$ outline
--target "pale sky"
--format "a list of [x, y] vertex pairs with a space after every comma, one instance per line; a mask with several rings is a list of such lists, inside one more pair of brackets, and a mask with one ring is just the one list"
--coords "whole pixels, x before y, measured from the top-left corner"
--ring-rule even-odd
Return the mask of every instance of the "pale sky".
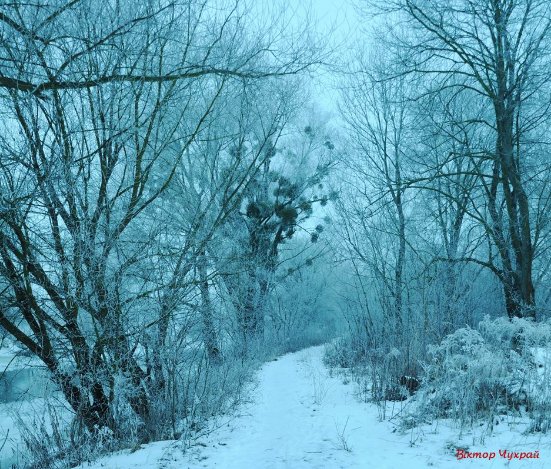
[[[357, 11], [354, 7], [354, 0], [312, 0], [308, 3], [301, 0], [287, 0], [292, 3], [303, 5], [309, 5], [315, 27], [318, 33], [323, 36], [327, 35], [330, 39], [330, 45], [335, 48], [335, 60], [343, 60], [350, 53], [350, 49], [358, 45], [358, 39], [353, 39], [359, 37], [361, 26]], [[319, 82], [315, 86], [315, 101], [332, 114], [336, 113], [338, 94], [335, 88], [338, 77], [329, 71], [321, 71]]]
[[[268, 0], [272, 6], [286, 6], [294, 10], [294, 18], [300, 26], [309, 20], [319, 36], [329, 40], [330, 46], [339, 48], [339, 52], [335, 57], [342, 57], [348, 48], [345, 44], [350, 36], [350, 22], [354, 20], [356, 13], [350, 0]], [[335, 75], [327, 70], [320, 70], [313, 76], [312, 87], [312, 97], [315, 104], [333, 115], [336, 114], [338, 97], [334, 87]]]

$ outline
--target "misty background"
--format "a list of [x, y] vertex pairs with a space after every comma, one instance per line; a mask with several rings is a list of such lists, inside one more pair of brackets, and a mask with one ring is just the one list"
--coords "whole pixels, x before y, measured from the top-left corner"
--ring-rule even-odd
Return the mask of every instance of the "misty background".
[[297, 1], [123, 0], [4, 2], [0, 8], [0, 360], [4, 371], [0, 380], [1, 467], [71, 467], [114, 451], [162, 440], [193, 441], [217, 416], [233, 414], [251, 393], [248, 386], [257, 369], [280, 355], [323, 344], [325, 367], [355, 384], [358, 399], [379, 409], [380, 420], [395, 417], [387, 403], [413, 402], [410, 410], [401, 414], [408, 427], [450, 418], [462, 429], [483, 422], [492, 431], [496, 418], [514, 415], [524, 418], [523, 432], [543, 434], [550, 429], [549, 359], [550, 326], [550, 75], [551, 5], [545, 0], [479, 0]]

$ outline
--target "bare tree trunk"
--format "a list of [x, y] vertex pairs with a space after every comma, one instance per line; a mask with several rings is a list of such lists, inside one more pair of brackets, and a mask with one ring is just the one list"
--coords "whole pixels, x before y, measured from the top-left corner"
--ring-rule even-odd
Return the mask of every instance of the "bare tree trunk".
[[[501, 266], [494, 265], [493, 260], [486, 262], [470, 259], [492, 269], [502, 283], [508, 317], [535, 317], [535, 294], [532, 269], [534, 258], [533, 234], [531, 224], [532, 209], [528, 199], [526, 169], [520, 162], [525, 160], [526, 147], [521, 138], [525, 133], [525, 116], [530, 123], [541, 118], [526, 112], [543, 83], [549, 79], [546, 49], [551, 35], [550, 9], [549, 2], [541, 0], [479, 0], [454, 4], [432, 0], [397, 0], [394, 5], [399, 6], [413, 21], [422, 39], [411, 44], [411, 63], [404, 67], [411, 66], [416, 72], [437, 77], [438, 86], [428, 92], [436, 95], [450, 88], [454, 90], [454, 100], [463, 94], [480, 96], [493, 106], [493, 121], [489, 126], [493, 129], [495, 142], [492, 175], [487, 174], [483, 165], [478, 165], [479, 179], [484, 188], [490, 219], [488, 224], [479, 216], [478, 207], [473, 207], [474, 218], [480, 221], [499, 253]], [[461, 34], [457, 34], [457, 24], [464, 25]], [[505, 214], [501, 213], [502, 202], [505, 208]]]
[[399, 167], [399, 158], [396, 157], [396, 179], [395, 183], [396, 187], [396, 192], [394, 197], [394, 201], [398, 218], [398, 243], [399, 241], [398, 253], [395, 268], [395, 303], [394, 307], [395, 311], [395, 332], [397, 344], [401, 343], [404, 331], [403, 320], [403, 276], [405, 260], [406, 246], [406, 223], [403, 204], [403, 191], [400, 168]]
[[213, 318], [213, 308], [210, 295], [207, 268], [207, 260], [204, 250], [199, 256], [197, 263], [199, 278], [199, 287], [201, 295], [201, 311], [203, 326], [203, 338], [208, 357], [214, 363], [220, 362], [221, 358], [216, 329], [215, 328]]

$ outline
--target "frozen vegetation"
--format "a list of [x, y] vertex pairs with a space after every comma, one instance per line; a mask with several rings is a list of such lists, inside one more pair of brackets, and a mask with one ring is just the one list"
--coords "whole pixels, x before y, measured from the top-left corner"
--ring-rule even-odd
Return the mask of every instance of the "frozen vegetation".
[[[395, 469], [401, 467], [410, 467], [414, 469], [462, 467], [508, 467], [508, 454], [540, 451], [539, 459], [515, 460], [511, 463], [520, 468], [543, 468], [551, 465], [551, 443], [548, 437], [537, 434], [522, 434], [528, 420], [523, 416], [498, 417], [499, 425], [491, 432], [486, 424], [461, 431], [459, 425], [448, 419], [416, 426], [408, 426], [402, 418], [412, 410], [413, 402], [386, 403], [387, 418], [382, 422], [380, 407], [360, 401], [352, 378], [345, 372], [331, 376], [322, 362], [324, 347], [317, 347], [284, 356], [263, 366], [253, 387], [253, 401], [242, 406], [236, 415], [212, 420], [209, 434], [195, 436], [189, 443], [169, 441], [151, 444], [131, 452], [127, 451], [101, 459], [91, 464], [84, 463], [79, 469], [138, 469], [142, 467], [173, 469], [196, 468], [250, 469], [257, 468], [275, 469], [282, 468], [368, 468]], [[462, 448], [471, 453], [495, 452], [495, 457], [488, 460], [459, 460], [455, 457], [457, 448]], [[506, 458], [499, 455], [500, 450], [508, 452]]]
[[480, 465], [542, 467], [550, 463], [551, 403], [551, 4], [550, 0], [314, 0], [310, 3], [297, 0], [16, 0], [0, 3], [0, 467], [39, 469], [78, 467], [375, 467]]

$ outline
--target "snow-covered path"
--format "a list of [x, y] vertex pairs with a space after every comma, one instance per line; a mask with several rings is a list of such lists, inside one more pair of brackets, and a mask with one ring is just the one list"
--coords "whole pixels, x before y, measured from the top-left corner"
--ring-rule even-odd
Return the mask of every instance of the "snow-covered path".
[[[353, 384], [343, 384], [342, 379], [329, 377], [321, 361], [322, 347], [316, 347], [282, 357], [265, 365], [260, 371], [254, 401], [243, 407], [241, 415], [224, 424], [184, 454], [179, 442], [161, 442], [152, 444], [131, 454], [124, 452], [101, 459], [91, 465], [85, 464], [83, 468], [135, 469], [139, 468], [186, 469], [214, 468], [227, 469], [310, 469], [357, 468], [392, 469], [407, 468], [503, 467], [508, 466], [508, 461], [498, 457], [492, 460], [457, 460], [453, 455], [455, 445], [465, 444], [472, 436], [460, 441], [454, 436], [452, 431], [441, 426], [437, 432], [428, 427], [401, 433], [389, 421], [379, 422], [376, 406], [358, 402], [353, 395]], [[542, 460], [513, 461], [509, 466], [534, 468], [549, 467], [551, 448], [546, 438], [536, 442], [506, 431], [500, 435], [488, 437], [484, 446], [469, 451], [497, 451], [506, 448], [512, 451], [540, 451]]]
[[340, 402], [343, 396], [339, 393], [339, 403], [335, 398], [335, 385], [339, 381], [327, 380], [326, 372], [319, 359], [321, 349], [311, 349], [304, 352], [286, 355], [264, 367], [260, 372], [258, 392], [255, 403], [247, 409], [249, 414], [232, 423], [233, 431], [229, 430], [211, 439], [211, 443], [224, 443], [215, 450], [200, 452], [197, 456], [205, 458], [200, 466], [207, 468], [306, 468], [351, 467], [351, 458], [347, 451], [347, 440], [340, 441], [339, 432], [345, 438], [362, 431], [358, 416], [354, 416], [355, 402], [350, 402], [350, 395]]

